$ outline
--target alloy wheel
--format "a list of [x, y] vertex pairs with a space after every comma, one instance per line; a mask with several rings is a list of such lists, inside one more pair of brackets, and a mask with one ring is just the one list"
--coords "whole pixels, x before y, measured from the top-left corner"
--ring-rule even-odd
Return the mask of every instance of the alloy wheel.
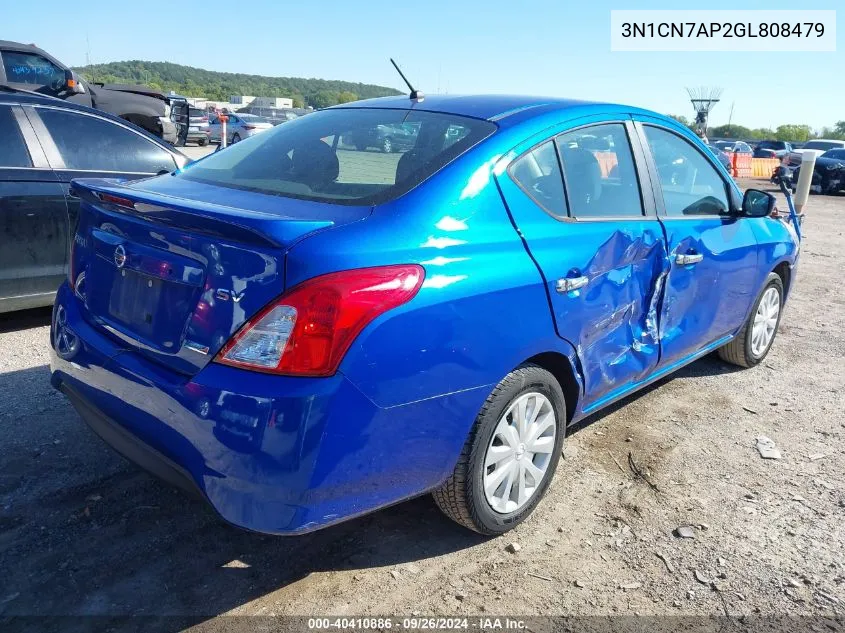
[[499, 421], [486, 451], [484, 462], [483, 486], [486, 500], [495, 512], [505, 514], [514, 512], [524, 507], [538, 490], [548, 470], [555, 444], [557, 428], [557, 420], [551, 403], [547, 397], [537, 391], [521, 395], [513, 402]]
[[777, 327], [781, 303], [780, 294], [777, 288], [769, 287], [765, 292], [758, 305], [752, 326], [751, 341], [751, 353], [758, 357], [765, 353], [774, 336]]

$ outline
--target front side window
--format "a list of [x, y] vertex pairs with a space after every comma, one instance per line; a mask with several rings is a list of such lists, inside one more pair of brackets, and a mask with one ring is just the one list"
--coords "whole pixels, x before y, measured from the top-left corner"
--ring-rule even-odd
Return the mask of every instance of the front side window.
[[512, 178], [533, 201], [549, 213], [557, 217], [565, 217], [567, 213], [562, 179], [554, 142], [550, 140], [524, 154], [514, 161], [509, 170]]
[[176, 169], [176, 165], [171, 155], [158, 145], [138, 134], [116, 123], [71, 111], [43, 108], [38, 108], [38, 114], [52, 137], [68, 169], [153, 174]]
[[633, 155], [624, 125], [620, 123], [610, 123], [581, 128], [559, 135], [556, 141], [561, 160], [570, 214], [577, 218], [603, 218], [643, 216], [643, 207]]
[[[408, 110], [364, 108], [340, 108], [326, 110], [299, 118], [247, 139], [200, 161], [175, 177], [221, 186], [289, 197], [351, 205], [379, 204], [398, 197], [429, 177], [471, 147], [495, 131], [496, 126], [490, 122], [448, 114]], [[398, 136], [385, 135], [385, 131], [406, 126], [417, 133]]]
[[61, 89], [65, 83], [65, 72], [48, 60], [40, 55], [32, 53], [13, 51], [3, 51], [2, 56], [3, 64], [8, 83], [17, 83], [28, 84], [35, 87], [42, 86], [48, 86], [55, 90]]
[[18, 125], [9, 106], [0, 105], [0, 168], [7, 167], [31, 167], [32, 165], [30, 157]]
[[729, 208], [726, 185], [711, 162], [689, 142], [669, 131], [651, 126], [644, 126], [645, 135], [657, 168], [658, 178], [662, 191], [666, 215], [670, 217], [678, 217], [708, 215], [722, 215], [728, 213]]

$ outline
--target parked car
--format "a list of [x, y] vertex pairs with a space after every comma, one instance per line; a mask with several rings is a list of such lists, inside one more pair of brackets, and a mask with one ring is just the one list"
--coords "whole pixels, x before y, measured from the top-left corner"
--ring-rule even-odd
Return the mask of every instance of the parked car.
[[370, 148], [376, 148], [385, 153], [407, 151], [415, 146], [419, 126], [408, 123], [400, 123], [396, 124], [383, 124], [377, 125], [370, 129], [357, 130], [344, 136], [344, 143], [352, 146], [360, 151]]
[[[226, 125], [226, 136], [228, 144], [236, 143], [246, 138], [273, 128], [273, 124], [262, 118], [254, 115], [237, 113], [239, 114], [227, 113], [228, 119]], [[208, 126], [209, 132], [209, 141], [213, 143], [221, 143], [222, 125], [218, 116], [212, 118]]]
[[[568, 426], [713, 351], [742, 368], [760, 364], [772, 345], [798, 262], [799, 241], [791, 225], [773, 211], [774, 197], [762, 191], [741, 191], [692, 132], [668, 117], [631, 107], [522, 97], [433, 95], [423, 105], [400, 95], [322, 110], [209, 156], [176, 173], [129, 184], [99, 179], [74, 180], [73, 193], [82, 200], [70, 275], [60, 289], [51, 326], [51, 379], [99, 434], [129, 458], [206, 499], [228, 522], [256, 531], [285, 534], [308, 532], [430, 491], [446, 515], [472, 530], [493, 535], [510, 530], [530, 515], [551, 483]], [[339, 147], [339, 140], [376, 127], [416, 124], [418, 142], [396, 161], [374, 161], [372, 152]], [[613, 151], [586, 150], [598, 139]]]
[[29, 90], [100, 110], [115, 115], [140, 127], [171, 144], [184, 144], [184, 132], [180, 135], [181, 128], [187, 129], [187, 102], [172, 100], [162, 93], [143, 86], [113, 85], [89, 83], [58, 60], [34, 45], [0, 40], [0, 83], [18, 89]]
[[236, 111], [239, 113], [261, 117], [274, 125], [276, 125], [296, 119], [300, 116], [294, 109], [266, 107], [250, 105]]
[[708, 142], [704, 142], [706, 146], [711, 152], [725, 168], [730, 175], [732, 168], [732, 164], [730, 156], [728, 154], [712, 144]]
[[67, 193], [70, 180], [77, 177], [142, 178], [182, 168], [190, 161], [169, 145], [126, 121], [93, 109], [32, 93], [5, 88], [0, 90], [0, 271], [0, 312], [51, 305], [61, 281], [68, 276], [67, 260], [69, 240], [78, 219], [79, 199]]
[[713, 145], [722, 151], [728, 154], [735, 153], [742, 153], [753, 154], [753, 151], [750, 145], [742, 141], [714, 141]]
[[763, 140], [758, 143], [754, 149], [754, 157], [765, 158], [780, 158], [794, 150], [790, 142], [774, 140]]
[[817, 158], [829, 151], [835, 149], [841, 149], [845, 148], [845, 141], [839, 140], [819, 139], [815, 139], [805, 142], [800, 150], [794, 148], [790, 153], [785, 155], [782, 160], [782, 165], [786, 167], [792, 172], [800, 166], [805, 151], [811, 151], [815, 154]]
[[187, 141], [195, 142], [200, 146], [206, 145], [209, 141], [209, 117], [207, 112], [201, 108], [190, 107], [189, 112], [189, 127]]
[[[810, 189], [812, 193], [832, 195], [845, 189], [845, 149], [832, 149], [816, 158]], [[792, 172], [792, 187], [794, 192], [800, 175], [800, 163]]]

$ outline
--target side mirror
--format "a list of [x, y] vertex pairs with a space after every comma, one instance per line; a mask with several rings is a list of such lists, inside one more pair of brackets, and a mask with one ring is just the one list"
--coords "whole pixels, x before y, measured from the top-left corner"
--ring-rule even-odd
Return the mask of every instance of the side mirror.
[[65, 71], [65, 88], [68, 93], [73, 94], [81, 94], [85, 93], [84, 87], [74, 72], [69, 69]]
[[769, 216], [775, 207], [776, 199], [773, 195], [759, 190], [749, 189], [744, 194], [742, 205], [742, 215], [746, 217], [753, 217], [757, 218]]

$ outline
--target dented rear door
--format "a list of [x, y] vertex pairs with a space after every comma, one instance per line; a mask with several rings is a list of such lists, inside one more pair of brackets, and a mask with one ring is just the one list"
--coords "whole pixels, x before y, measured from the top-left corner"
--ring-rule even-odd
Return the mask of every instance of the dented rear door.
[[575, 346], [582, 365], [585, 387], [584, 409], [608, 399], [646, 377], [655, 369], [659, 360], [658, 318], [662, 285], [668, 271], [664, 231], [654, 212], [654, 198], [647, 178], [641, 188], [637, 165], [642, 163], [642, 149], [629, 121], [591, 121], [526, 149], [517, 148], [507, 170], [499, 176], [500, 187], [513, 220], [544, 279], [558, 334]]

